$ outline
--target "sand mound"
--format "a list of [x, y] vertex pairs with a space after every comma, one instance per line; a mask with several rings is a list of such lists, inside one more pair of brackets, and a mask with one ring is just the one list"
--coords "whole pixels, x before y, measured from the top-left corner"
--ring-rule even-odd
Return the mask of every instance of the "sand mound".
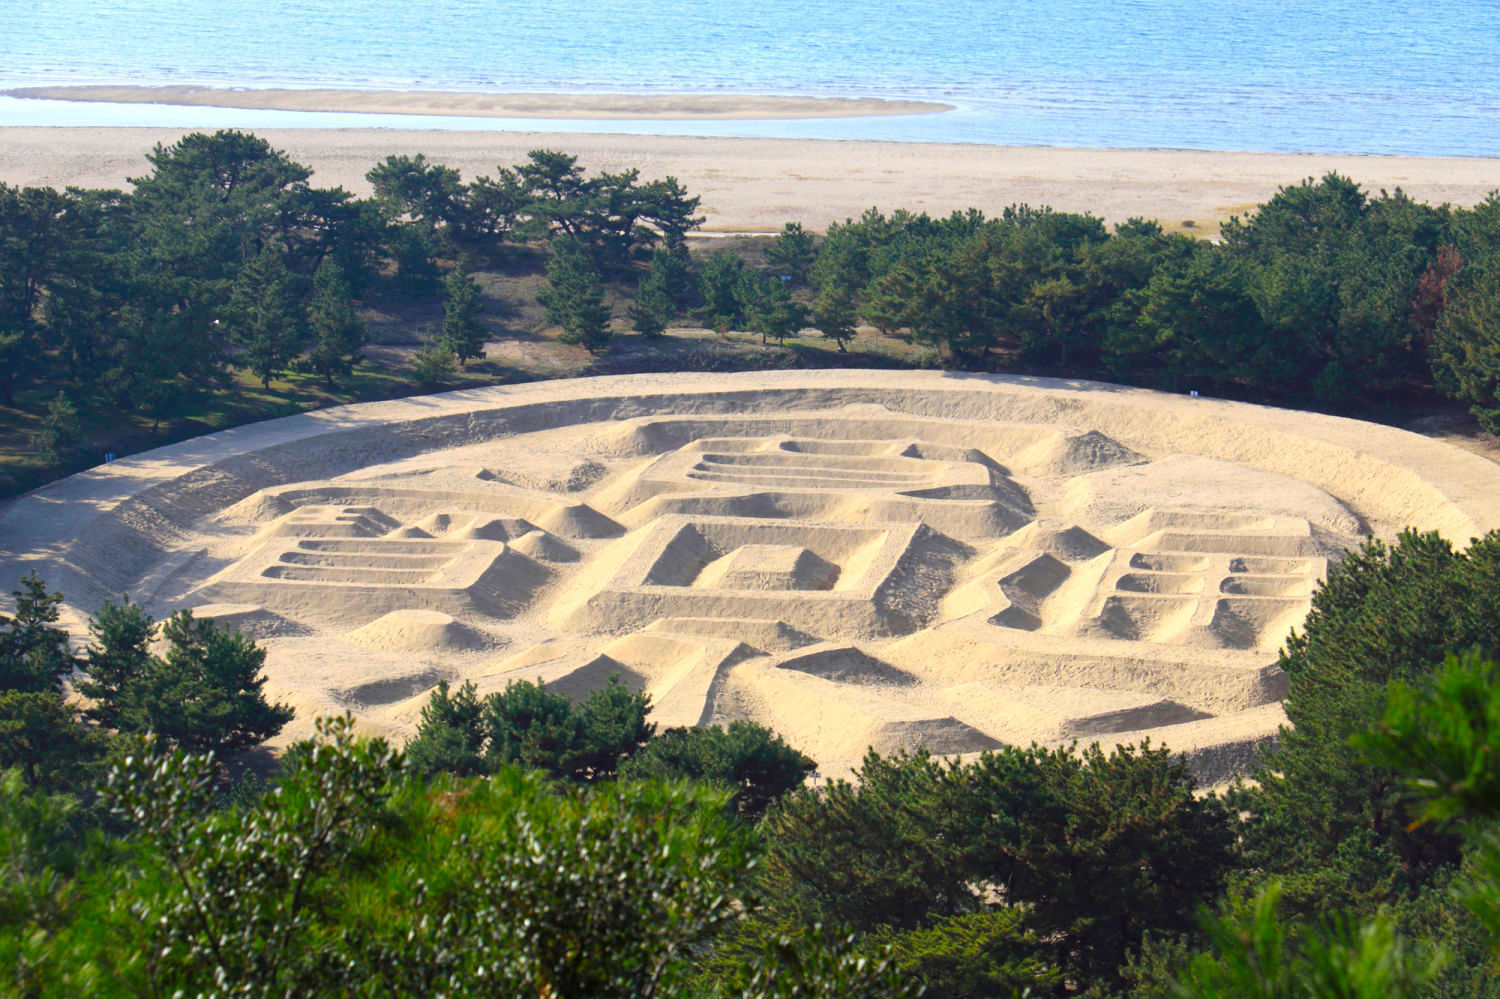
[[351, 632], [346, 636], [347, 640], [372, 648], [390, 651], [428, 652], [435, 651], [458, 651], [480, 648], [485, 644], [479, 635], [447, 614], [429, 610], [402, 609], [391, 612]]
[[580, 556], [578, 551], [547, 532], [537, 529], [518, 537], [511, 545], [515, 550], [533, 558], [548, 562], [577, 562]]
[[623, 527], [586, 504], [569, 504], [556, 506], [538, 521], [538, 527], [563, 537], [585, 539], [613, 537], [623, 533]]
[[1066, 561], [1087, 561], [1109, 550], [1110, 546], [1081, 527], [1038, 520], [1028, 524], [1004, 540], [1007, 547], [1047, 553]]
[[952, 687], [943, 693], [957, 718], [977, 723], [1001, 741], [1020, 742], [1038, 738], [1050, 741], [1067, 741], [1176, 725], [1212, 717], [1209, 713], [1152, 693], [1039, 685], [1012, 685], [977, 681]]
[[1147, 458], [1097, 431], [1092, 430], [1082, 433], [1059, 433], [1041, 441], [1020, 453], [1011, 463], [1016, 470], [1029, 475], [1044, 477], [1073, 476], [1124, 466], [1144, 464]]
[[222, 627], [231, 628], [257, 639], [263, 639], [307, 634], [307, 629], [262, 607], [251, 604], [203, 604], [191, 608], [194, 617], [200, 619], [210, 619]]
[[409, 734], [432, 683], [471, 680], [485, 693], [523, 679], [581, 698], [613, 676], [650, 696], [659, 726], [750, 719], [771, 726], [833, 773], [873, 748], [973, 752], [1005, 742], [1152, 736], [1187, 748], [1202, 771], [1220, 776], [1276, 731], [1286, 679], [1274, 665], [1278, 646], [1304, 615], [1329, 562], [1368, 532], [1387, 538], [1409, 523], [1462, 541], [1500, 523], [1500, 469], [1477, 457], [1381, 426], [1088, 384], [905, 372], [820, 371], [569, 380], [330, 410], [227, 432], [93, 470], [24, 497], [0, 515], [0, 561], [13, 580], [32, 568], [76, 601], [69, 622], [126, 591], [160, 615], [187, 605], [267, 641], [268, 690], [303, 710], [285, 738], [304, 736], [315, 712], [352, 708], [373, 732]]
[[862, 683], [840, 683], [795, 670], [759, 668], [748, 662], [732, 676], [731, 681], [748, 689], [740, 691], [743, 697], [756, 699], [759, 714], [776, 730], [801, 732], [798, 746], [819, 761], [856, 762], [869, 748], [885, 754], [915, 745], [923, 745], [939, 754], [976, 752], [999, 747], [999, 741], [958, 719], [941, 705], [920, 706], [904, 701], [887, 701], [880, 696], [885, 687]]
[[226, 509], [221, 516], [226, 523], [239, 524], [250, 524], [261, 523], [285, 515], [294, 509], [293, 504], [273, 495], [258, 492]]

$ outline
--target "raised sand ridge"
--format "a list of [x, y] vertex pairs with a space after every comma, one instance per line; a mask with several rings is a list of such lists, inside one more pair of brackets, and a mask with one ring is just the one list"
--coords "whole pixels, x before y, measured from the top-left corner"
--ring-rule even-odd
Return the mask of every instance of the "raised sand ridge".
[[1345, 420], [1084, 383], [910, 372], [822, 372], [608, 377], [490, 389], [326, 411], [213, 435], [80, 474], [19, 500], [0, 517], [0, 568], [8, 581], [32, 567], [68, 595], [78, 616], [125, 592], [160, 614], [185, 606], [248, 630], [268, 646], [268, 693], [299, 708], [285, 739], [302, 734], [318, 712], [352, 709], [371, 729], [406, 735], [436, 682], [472, 680], [485, 692], [527, 678], [579, 697], [614, 675], [651, 695], [659, 725], [693, 725], [748, 718], [770, 725], [835, 773], [871, 748], [973, 753], [1005, 742], [1134, 741], [1148, 735], [1186, 753], [1204, 778], [1224, 778], [1284, 721], [1276, 649], [1305, 615], [1326, 568], [1367, 533], [1388, 537], [1407, 524], [1441, 531], [1457, 542], [1500, 524], [1500, 468], [1481, 458], [1401, 431]]

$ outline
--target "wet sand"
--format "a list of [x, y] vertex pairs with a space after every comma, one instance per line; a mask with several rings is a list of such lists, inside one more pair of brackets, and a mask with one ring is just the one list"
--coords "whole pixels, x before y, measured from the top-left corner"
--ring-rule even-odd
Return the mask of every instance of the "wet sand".
[[951, 110], [951, 105], [924, 101], [747, 95], [631, 94], [614, 95], [421, 91], [375, 91], [340, 89], [219, 88], [179, 86], [58, 86], [0, 90], [4, 96], [46, 100], [218, 107], [247, 109], [512, 118], [706, 120], [813, 118], [936, 113]]

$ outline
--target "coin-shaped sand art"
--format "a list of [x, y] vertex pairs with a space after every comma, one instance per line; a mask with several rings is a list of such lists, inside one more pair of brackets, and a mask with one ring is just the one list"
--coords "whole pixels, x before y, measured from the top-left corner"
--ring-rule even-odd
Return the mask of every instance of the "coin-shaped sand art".
[[0, 520], [9, 579], [34, 566], [83, 613], [125, 592], [160, 614], [188, 606], [254, 634], [268, 647], [268, 694], [298, 707], [295, 737], [321, 712], [351, 710], [372, 729], [407, 735], [437, 682], [473, 680], [482, 694], [527, 679], [578, 697], [615, 676], [651, 697], [659, 727], [749, 719], [769, 725], [834, 773], [875, 750], [924, 746], [944, 754], [972, 753], [1004, 743], [1155, 740], [1186, 752], [1205, 778], [1227, 776], [1284, 721], [1276, 650], [1305, 616], [1318, 581], [1349, 546], [1411, 526], [1440, 530], [1458, 543], [1500, 524], [1500, 468], [1479, 457], [1393, 429], [1338, 419], [1084, 383], [886, 371], [611, 377], [477, 391], [325, 411], [203, 438], [79, 475], [17, 502]]

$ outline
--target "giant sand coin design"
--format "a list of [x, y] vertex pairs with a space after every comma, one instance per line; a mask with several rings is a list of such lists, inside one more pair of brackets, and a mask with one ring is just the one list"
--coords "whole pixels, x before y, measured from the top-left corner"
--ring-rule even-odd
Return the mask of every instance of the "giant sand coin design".
[[435, 683], [473, 681], [482, 694], [525, 679], [580, 697], [615, 676], [650, 695], [659, 727], [748, 719], [769, 725], [835, 773], [865, 753], [923, 746], [942, 754], [974, 753], [1004, 743], [1155, 740], [1184, 751], [1208, 779], [1229, 775], [1284, 721], [1276, 650], [1304, 617], [1327, 567], [1367, 534], [1389, 537], [1405, 525], [1441, 531], [1458, 543], [1500, 524], [1500, 469], [1484, 459], [1407, 433], [1352, 421], [1085, 383], [896, 372], [824, 372], [590, 378], [350, 407], [225, 432], [83, 473], [16, 502], [0, 519], [9, 576], [34, 566], [83, 613], [126, 592], [160, 615], [183, 606], [247, 630], [268, 647], [268, 692], [299, 707], [295, 736], [320, 712], [351, 710], [372, 729], [408, 735]]

